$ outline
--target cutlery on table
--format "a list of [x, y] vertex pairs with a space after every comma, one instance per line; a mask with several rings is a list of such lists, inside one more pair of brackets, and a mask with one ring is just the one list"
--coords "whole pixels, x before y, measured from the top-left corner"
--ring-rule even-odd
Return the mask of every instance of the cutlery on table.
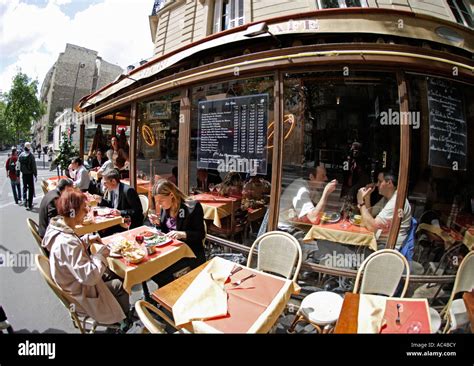
[[256, 276], [256, 274], [250, 274], [250, 275], [243, 278], [232, 283], [230, 284], [234, 286], [238, 286], [240, 285], [245, 281]]
[[400, 312], [401, 304], [398, 304], [396, 305], [397, 309], [397, 314], [396, 323], [397, 325], [401, 325]]

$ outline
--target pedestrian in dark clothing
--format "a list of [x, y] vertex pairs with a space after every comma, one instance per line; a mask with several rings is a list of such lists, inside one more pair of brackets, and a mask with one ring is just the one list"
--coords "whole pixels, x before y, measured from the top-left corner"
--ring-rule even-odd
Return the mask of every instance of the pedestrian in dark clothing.
[[43, 198], [40, 205], [39, 212], [39, 226], [38, 231], [41, 238], [43, 238], [50, 221], [52, 218], [57, 216], [58, 214], [56, 206], [56, 201], [59, 197], [63, 191], [69, 188], [73, 188], [73, 181], [69, 179], [60, 179], [55, 189], [48, 192]]
[[21, 193], [20, 172], [18, 169], [19, 166], [18, 163], [17, 149], [13, 149], [11, 155], [6, 162], [7, 178], [9, 176], [14, 198], [16, 204], [21, 204], [21, 197], [22, 197]]
[[33, 205], [34, 187], [34, 182], [33, 177], [37, 180], [37, 170], [35, 157], [33, 155], [30, 150], [32, 145], [27, 141], [24, 146], [24, 151], [19, 157], [20, 166], [20, 170], [22, 174], [23, 186], [23, 198], [25, 202], [25, 206], [27, 210], [31, 210]]

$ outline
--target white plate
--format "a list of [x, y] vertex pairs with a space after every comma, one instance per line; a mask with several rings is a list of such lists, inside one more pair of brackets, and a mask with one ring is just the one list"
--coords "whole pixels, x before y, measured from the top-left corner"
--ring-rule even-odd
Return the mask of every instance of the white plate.
[[144, 242], [145, 246], [156, 246], [158, 247], [166, 245], [172, 242], [174, 240], [170, 238], [165, 238], [168, 239], [162, 242], [159, 242], [155, 244], [149, 244], [146, 239]]

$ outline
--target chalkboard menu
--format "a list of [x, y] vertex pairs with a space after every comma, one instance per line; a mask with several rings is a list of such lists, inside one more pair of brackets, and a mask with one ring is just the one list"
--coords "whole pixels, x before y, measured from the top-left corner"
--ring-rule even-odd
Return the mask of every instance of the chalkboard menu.
[[462, 95], [458, 86], [448, 80], [436, 78], [428, 78], [427, 88], [429, 112], [429, 132], [430, 136], [429, 147], [429, 165], [448, 168], [458, 170], [466, 170], [467, 140], [467, 127], [464, 112]]
[[267, 140], [268, 108], [269, 94], [258, 94], [246, 96], [199, 102], [198, 109], [199, 128], [198, 133], [199, 138], [197, 156], [198, 160], [197, 167], [201, 169], [216, 169], [220, 172], [232, 171], [265, 175], [267, 171], [267, 153], [266, 144]]

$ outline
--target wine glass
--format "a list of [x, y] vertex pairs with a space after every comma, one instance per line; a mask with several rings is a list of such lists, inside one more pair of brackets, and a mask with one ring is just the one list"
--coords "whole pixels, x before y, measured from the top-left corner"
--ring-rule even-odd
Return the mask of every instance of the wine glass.
[[127, 226], [127, 229], [129, 232], [132, 221], [130, 216], [129, 215], [125, 215], [127, 216], [124, 216], [123, 221], [125, 226]]
[[412, 321], [407, 329], [407, 333], [412, 334], [417, 334], [421, 332], [422, 326], [421, 322], [417, 321]]
[[215, 185], [212, 183], [211, 183], [208, 185], [209, 191], [211, 194], [212, 196], [214, 193]]
[[160, 224], [159, 219], [158, 215], [157, 217], [156, 210], [154, 209], [149, 209], [148, 214], [148, 216], [149, 220], [152, 225], [158, 225]]
[[143, 244], [144, 240], [144, 236], [142, 235], [137, 235], [135, 236], [135, 240], [139, 245]]

